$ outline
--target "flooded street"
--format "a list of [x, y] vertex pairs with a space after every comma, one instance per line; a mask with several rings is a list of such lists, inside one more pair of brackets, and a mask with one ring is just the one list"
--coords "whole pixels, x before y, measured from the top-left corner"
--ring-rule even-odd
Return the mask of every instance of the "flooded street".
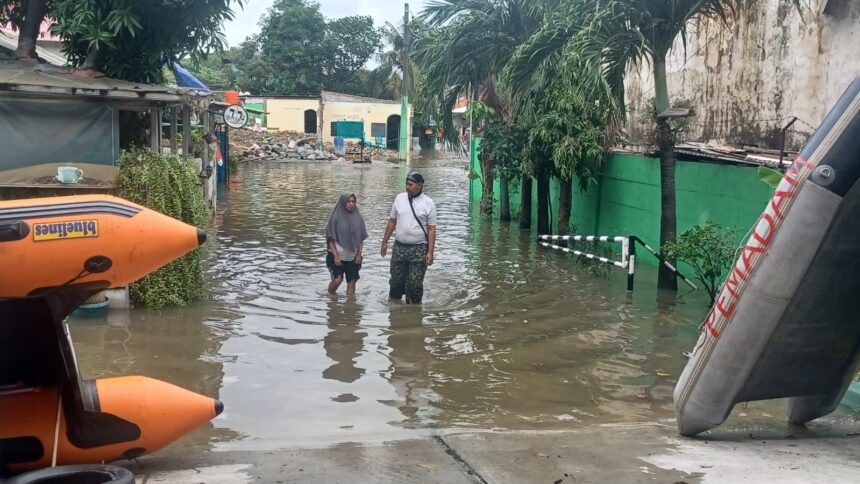
[[[107, 320], [73, 320], [71, 326], [83, 375], [87, 378], [141, 373], [223, 400], [225, 413], [183, 440], [214, 450], [258, 450], [388, 441], [426, 435], [441, 429], [561, 430], [595, 424], [652, 421], [673, 417], [671, 391], [697, 334], [696, 327], [706, 311], [704, 294], [687, 295], [665, 311], [657, 309], [654, 268], [642, 266], [632, 298], [625, 292], [625, 275], [615, 268], [608, 277], [596, 277], [565, 254], [536, 247], [533, 236], [481, 218], [469, 199], [465, 159], [419, 160], [415, 166], [426, 176], [425, 192], [436, 201], [439, 217], [436, 263], [428, 270], [422, 307], [387, 301], [388, 258], [379, 257], [380, 242], [394, 195], [403, 190], [406, 168], [396, 165], [351, 166], [337, 163], [275, 163], [242, 165], [229, 190], [222, 193], [206, 256], [210, 298], [185, 309], [114, 311]], [[354, 191], [370, 235], [356, 298], [328, 295], [323, 232], [330, 213], [341, 191]]]

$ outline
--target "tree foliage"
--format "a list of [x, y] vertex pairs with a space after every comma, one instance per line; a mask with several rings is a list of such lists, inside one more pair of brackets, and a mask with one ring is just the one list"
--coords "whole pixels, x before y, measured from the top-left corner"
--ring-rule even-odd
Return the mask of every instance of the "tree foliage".
[[[204, 227], [209, 223], [210, 215], [200, 188], [196, 170], [190, 163], [174, 155], [161, 155], [148, 149], [132, 148], [121, 153], [118, 163], [119, 176], [118, 193], [124, 198], [197, 227]], [[130, 293], [133, 304], [154, 308], [169, 306], [182, 306], [201, 297], [204, 290], [202, 266], [203, 248], [199, 248], [130, 285]]]
[[570, 76], [547, 77], [547, 82], [538, 85], [540, 89], [534, 92], [526, 117], [530, 119], [528, 134], [528, 150], [538, 156], [545, 156], [551, 164], [550, 170], [561, 180], [567, 182], [577, 178], [583, 191], [594, 181], [607, 152], [605, 144], [606, 128], [611, 118], [611, 112], [597, 100], [585, 98], [570, 81]]
[[238, 47], [230, 49], [192, 67], [204, 82], [236, 88], [258, 95], [318, 95], [321, 89], [353, 93], [362, 89], [363, 67], [379, 48], [382, 37], [369, 16], [350, 16], [327, 21], [319, 10], [319, 4], [302, 0], [277, 0], [260, 21], [260, 33], [250, 37]]
[[[509, 105], [498, 95], [497, 79], [514, 50], [539, 27], [542, 13], [534, 8], [535, 0], [434, 0], [427, 5], [420, 16], [428, 28], [417, 38], [414, 58], [421, 72], [421, 77], [416, 87], [421, 99], [426, 100], [428, 112], [438, 119], [447, 145], [461, 148], [458, 133], [453, 124], [452, 107], [461, 96], [481, 100], [494, 110], [501, 119], [510, 122], [512, 113]], [[483, 170], [481, 209], [483, 213], [492, 213], [492, 197], [495, 160], [488, 156], [481, 156]]]
[[324, 50], [325, 54], [323, 68], [326, 83], [335, 86], [358, 86], [357, 74], [378, 50], [381, 44], [381, 34], [374, 26], [372, 17], [367, 16], [348, 16], [327, 21]]
[[[607, 92], [613, 101], [612, 106], [619, 116], [624, 116], [624, 77], [629, 67], [647, 61], [653, 69], [656, 113], [662, 112], [669, 107], [666, 65], [666, 57], [678, 37], [686, 47], [688, 25], [695, 19], [717, 19], [726, 25], [736, 10], [752, 5], [744, 0], [589, 0], [559, 1], [545, 0], [546, 4], [555, 4], [559, 8], [549, 11], [541, 28], [518, 48], [506, 73], [510, 85], [515, 89], [525, 89], [541, 69], [557, 62], [559, 58], [571, 56], [580, 59], [587, 68], [584, 72], [595, 81], [583, 84], [593, 93], [597, 89]], [[670, 128], [664, 121], [656, 131], [655, 144], [659, 147], [661, 174], [661, 208], [660, 241], [663, 246], [676, 240], [676, 215], [674, 150]], [[677, 286], [675, 276], [662, 265], [658, 277], [658, 287], [675, 290]]]
[[233, 18], [232, 4], [242, 6], [244, 0], [149, 0], [144, 2], [135, 0], [54, 0], [49, 16], [56, 22], [52, 30], [63, 39], [63, 50], [73, 65], [102, 72], [111, 77], [140, 82], [161, 83], [163, 79], [162, 66], [187, 57], [195, 61], [224, 46], [224, 37], [221, 29], [223, 22]]
[[479, 101], [474, 101], [466, 112], [466, 116], [471, 118], [474, 124], [479, 127], [481, 139], [481, 154], [494, 160], [494, 165], [495, 174], [501, 179], [512, 181], [518, 180], [522, 174], [522, 159], [527, 133], [523, 126], [507, 121], [498, 116], [493, 109]]
[[[387, 22], [380, 30], [384, 46], [377, 54], [378, 66], [371, 70], [364, 70], [360, 74], [364, 91], [363, 95], [377, 98], [399, 100], [402, 94], [403, 68], [403, 53], [405, 46], [404, 27], [401, 23], [399, 27]], [[415, 90], [421, 76], [421, 71], [414, 56], [410, 55], [407, 60], [410, 74], [408, 90], [410, 94], [410, 102], [415, 108], [416, 112], [429, 113], [435, 113], [422, 96], [422, 92]], [[427, 27], [419, 17], [412, 17], [409, 22], [410, 36], [408, 51], [414, 52], [417, 38], [421, 36]]]
[[698, 225], [683, 233], [676, 242], [665, 244], [662, 249], [665, 256], [688, 264], [696, 274], [696, 278], [702, 282], [710, 298], [710, 304], [714, 304], [719, 288], [719, 283], [730, 268], [735, 260], [736, 247], [733, 232], [712, 222], [708, 221], [702, 225]]
[[497, 93], [497, 78], [519, 44], [527, 39], [540, 25], [541, 12], [534, 8], [535, 2], [531, 0], [436, 0], [427, 4], [420, 17], [428, 26], [416, 40], [415, 58], [422, 75], [416, 88], [424, 99], [430, 100], [433, 112], [441, 122], [441, 126], [449, 144], [456, 145], [460, 143], [453, 126], [451, 108], [460, 96], [477, 94], [478, 98], [490, 106], [503, 118], [509, 118], [510, 111]]
[[617, 103], [614, 107], [623, 111], [623, 81], [627, 68], [632, 64], [639, 64], [647, 60], [655, 70], [657, 112], [667, 109], [668, 101], [665, 86], [665, 72], [656, 72], [664, 66], [667, 53], [679, 35], [686, 46], [687, 28], [690, 22], [698, 18], [717, 18], [726, 23], [734, 12], [746, 4], [741, 0], [584, 0], [554, 2], [546, 0], [550, 4], [556, 3], [558, 8], [549, 11], [540, 29], [518, 48], [506, 74], [515, 90], [525, 88], [544, 64], [556, 62], [559, 56], [577, 56], [595, 68], [590, 74], [595, 82], [585, 83], [586, 87], [600, 86], [612, 94]]
[[522, 160], [527, 136], [525, 128], [519, 124], [493, 118], [484, 125], [482, 135], [482, 152], [486, 152], [487, 156], [493, 159], [495, 164], [495, 174], [501, 179], [512, 181], [519, 180], [523, 172]]

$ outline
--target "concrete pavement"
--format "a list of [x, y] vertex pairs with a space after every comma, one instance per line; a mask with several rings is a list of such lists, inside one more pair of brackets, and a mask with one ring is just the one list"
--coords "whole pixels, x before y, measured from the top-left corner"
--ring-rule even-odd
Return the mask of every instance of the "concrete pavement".
[[509, 431], [475, 432], [444, 431], [424, 438], [369, 445], [346, 443], [326, 448], [219, 452], [175, 446], [125, 466], [136, 472], [138, 483], [240, 483], [255, 482], [278, 483], [308, 482], [341, 483], [573, 483], [765, 483], [856, 482], [860, 471], [860, 430], [855, 422], [847, 419], [843, 422], [827, 421], [808, 428], [728, 425], [702, 438], [678, 437], [673, 422], [606, 424], [561, 431]]

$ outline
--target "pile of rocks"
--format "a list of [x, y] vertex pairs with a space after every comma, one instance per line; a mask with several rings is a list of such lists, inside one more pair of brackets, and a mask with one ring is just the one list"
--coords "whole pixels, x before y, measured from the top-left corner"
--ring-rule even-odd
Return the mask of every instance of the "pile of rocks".
[[246, 129], [235, 129], [230, 131], [230, 154], [240, 161], [286, 159], [324, 161], [333, 161], [339, 158], [332, 148], [325, 147], [318, 143], [315, 136], [301, 133], [282, 131], [275, 132], [257, 131]]
[[374, 160], [397, 160], [398, 150], [388, 150], [367, 143], [363, 148], [359, 141], [346, 141], [344, 148], [344, 153], [339, 155], [332, 143], [320, 143], [315, 135], [285, 131], [272, 131], [248, 129], [232, 129], [230, 133], [230, 153], [237, 161], [289, 160], [338, 161], [367, 162]]
[[[365, 144], [363, 147], [359, 141], [346, 141], [344, 145], [344, 157], [346, 161], [359, 162], [372, 160], [385, 160], [389, 158], [389, 151], [370, 144]], [[336, 152], [333, 143], [325, 143], [325, 150], [331, 152]]]

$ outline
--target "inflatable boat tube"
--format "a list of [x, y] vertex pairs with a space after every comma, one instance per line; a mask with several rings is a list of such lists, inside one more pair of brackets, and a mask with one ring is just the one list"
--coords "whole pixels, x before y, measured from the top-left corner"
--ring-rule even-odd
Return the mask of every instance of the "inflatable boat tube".
[[108, 462], [126, 458], [134, 458], [156, 451], [218, 415], [224, 407], [218, 401], [161, 381], [141, 376], [129, 376], [83, 381], [84, 397], [93, 414], [112, 417], [98, 419], [76, 418], [80, 423], [70, 426], [60, 396], [59, 387], [0, 388], [0, 464], [17, 471], [41, 468], [51, 466], [56, 435], [56, 465]]
[[860, 78], [848, 88], [786, 173], [752, 232], [703, 325], [703, 331], [673, 393], [680, 434], [694, 435], [721, 425], [738, 402], [789, 397], [789, 420], [799, 425], [832, 412], [837, 406], [860, 362], [860, 231], [857, 224], [860, 217]]
[[219, 414], [223, 407], [220, 402], [161, 381], [139, 376], [121, 377], [86, 381], [81, 378], [67, 322], [68, 314], [84, 300], [105, 285], [104, 280], [61, 286], [27, 297], [0, 299], [0, 470], [20, 471], [50, 466], [55, 459], [58, 464], [92, 464], [140, 456], [157, 450]]
[[204, 231], [154, 211], [119, 198], [105, 195], [82, 195], [76, 196], [0, 201], [0, 297], [24, 296], [37, 291], [73, 282], [107, 281], [109, 287], [121, 287], [140, 278], [205, 243], [206, 235]]

